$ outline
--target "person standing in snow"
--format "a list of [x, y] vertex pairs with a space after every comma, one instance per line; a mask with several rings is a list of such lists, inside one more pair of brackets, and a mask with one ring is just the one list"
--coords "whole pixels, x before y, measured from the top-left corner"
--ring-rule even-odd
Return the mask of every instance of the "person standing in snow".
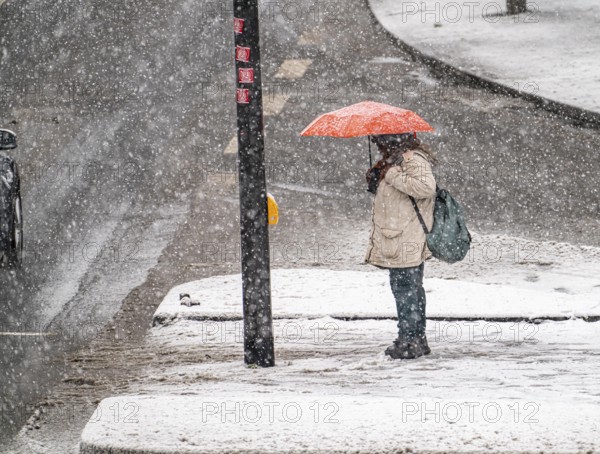
[[414, 133], [405, 134], [372, 136], [372, 140], [377, 146], [383, 157], [367, 173], [368, 191], [375, 193], [372, 216], [372, 224], [366, 262], [381, 268], [389, 269], [391, 289], [396, 301], [398, 320], [398, 337], [384, 352], [393, 359], [413, 359], [430, 353], [425, 333], [426, 321], [426, 298], [423, 286], [424, 261], [431, 256], [426, 244], [426, 237], [411, 200], [414, 199], [428, 228], [432, 228], [436, 183], [431, 167], [437, 162], [429, 147], [421, 143]]

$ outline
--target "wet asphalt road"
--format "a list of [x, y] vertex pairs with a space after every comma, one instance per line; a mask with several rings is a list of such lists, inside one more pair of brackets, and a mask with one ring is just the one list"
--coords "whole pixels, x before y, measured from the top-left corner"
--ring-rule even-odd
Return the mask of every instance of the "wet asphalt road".
[[[181, 0], [115, 3], [102, 0], [74, 7], [50, 1], [9, 1], [0, 7], [0, 125], [17, 131], [21, 147], [13, 153], [22, 169], [26, 251], [24, 268], [16, 273], [0, 271], [0, 400], [3, 436], [14, 432], [27, 414], [27, 407], [64, 376], [63, 352], [89, 342], [119, 308], [123, 298], [145, 278], [180, 223], [187, 221], [190, 197], [206, 190], [204, 180], [234, 170], [233, 157], [222, 153], [235, 133], [235, 106], [232, 100], [233, 77], [231, 11], [213, 2], [195, 3]], [[306, 0], [263, 7], [262, 27], [265, 98], [273, 112], [266, 117], [267, 170], [270, 192], [283, 194], [300, 209], [296, 216], [311, 216], [342, 236], [345, 226], [325, 222], [332, 214], [350, 224], [367, 216], [371, 202], [362, 181], [367, 164], [366, 141], [299, 137], [297, 133], [319, 113], [367, 99], [414, 109], [433, 124], [437, 131], [427, 139], [439, 155], [438, 179], [464, 203], [472, 229], [482, 232], [504, 232], [533, 239], [548, 239], [596, 245], [600, 205], [598, 189], [600, 135], [596, 130], [579, 128], [528, 103], [437, 78], [394, 45], [372, 19], [363, 0], [321, 4]], [[210, 239], [236, 231], [235, 222], [206, 210], [195, 214], [211, 224]], [[311, 60], [306, 72], [296, 79], [275, 77], [285, 59]], [[207, 191], [205, 197], [223, 197]]]

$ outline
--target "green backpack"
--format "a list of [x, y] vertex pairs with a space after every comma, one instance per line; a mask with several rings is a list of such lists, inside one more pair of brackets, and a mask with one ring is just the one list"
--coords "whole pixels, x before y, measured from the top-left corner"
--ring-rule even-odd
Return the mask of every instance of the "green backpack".
[[463, 260], [469, 251], [472, 238], [467, 228], [460, 204], [444, 189], [440, 189], [436, 186], [436, 197], [434, 209], [434, 221], [431, 231], [428, 230], [414, 198], [409, 196], [426, 236], [427, 245], [433, 256], [438, 259], [450, 263], [454, 263]]

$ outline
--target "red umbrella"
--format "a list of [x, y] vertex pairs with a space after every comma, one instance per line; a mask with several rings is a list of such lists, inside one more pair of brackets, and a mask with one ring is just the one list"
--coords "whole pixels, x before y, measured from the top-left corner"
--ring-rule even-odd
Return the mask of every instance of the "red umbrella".
[[312, 122], [302, 131], [301, 136], [327, 136], [344, 138], [385, 134], [398, 134], [414, 132], [430, 132], [434, 130], [424, 119], [412, 111], [380, 103], [369, 101], [365, 101], [331, 112], [323, 114]]
[[[369, 101], [364, 101], [338, 110], [323, 114], [310, 123], [301, 133], [302, 136], [325, 136], [345, 138], [386, 134], [395, 134], [423, 132], [431, 132], [435, 130], [424, 119], [414, 112], [404, 109], [391, 106], [386, 104]], [[369, 154], [370, 164], [372, 167], [371, 147], [369, 139]]]

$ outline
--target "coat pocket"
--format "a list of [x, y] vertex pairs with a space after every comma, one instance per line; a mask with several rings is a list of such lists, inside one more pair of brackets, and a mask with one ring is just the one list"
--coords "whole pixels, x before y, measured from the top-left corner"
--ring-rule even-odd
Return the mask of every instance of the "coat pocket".
[[400, 253], [400, 236], [402, 232], [398, 230], [388, 229], [381, 229], [381, 252], [383, 257], [391, 259], [395, 259], [399, 257]]

